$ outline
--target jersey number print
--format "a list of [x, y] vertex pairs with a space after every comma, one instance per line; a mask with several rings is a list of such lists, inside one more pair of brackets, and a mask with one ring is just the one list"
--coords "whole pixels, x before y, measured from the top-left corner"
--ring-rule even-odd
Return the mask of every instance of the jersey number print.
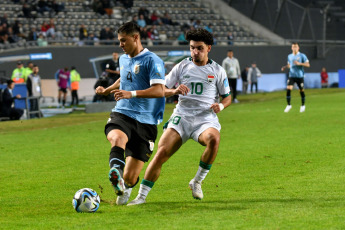
[[191, 90], [191, 94], [195, 94], [200, 95], [203, 93], [203, 84], [199, 82], [195, 83], [196, 82], [191, 82], [192, 87]]

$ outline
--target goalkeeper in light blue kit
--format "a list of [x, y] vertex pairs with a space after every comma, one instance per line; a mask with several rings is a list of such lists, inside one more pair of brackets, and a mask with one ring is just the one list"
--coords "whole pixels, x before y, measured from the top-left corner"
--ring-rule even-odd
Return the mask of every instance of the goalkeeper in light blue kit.
[[292, 53], [288, 55], [288, 61], [287, 65], [282, 67], [280, 71], [284, 71], [287, 68], [289, 68], [289, 75], [287, 85], [287, 92], [286, 96], [287, 102], [287, 106], [284, 111], [286, 113], [290, 111], [292, 107], [290, 101], [291, 103], [291, 91], [293, 88], [295, 82], [299, 88], [301, 97], [302, 105], [301, 103], [300, 111], [301, 113], [305, 111], [305, 103], [304, 82], [304, 67], [310, 67], [310, 64], [308, 59], [306, 55], [302, 53], [299, 52], [299, 44], [297, 43], [292, 43], [291, 50], [292, 48]]
[[113, 186], [116, 194], [118, 195], [116, 202], [117, 206], [126, 204], [130, 196], [132, 189], [139, 180], [139, 175], [143, 167], [144, 163], [148, 161], [153, 151], [155, 141], [157, 137], [157, 124], [162, 122], [165, 104], [164, 90], [165, 78], [165, 74], [164, 63], [158, 56], [142, 46], [139, 33], [141, 28], [135, 23], [131, 22], [127, 22], [118, 29], [118, 38], [121, 47], [125, 54], [121, 56], [119, 60], [120, 66], [120, 78], [112, 85], [105, 89], [101, 86], [96, 88], [96, 94], [107, 95], [112, 92], [117, 102], [115, 107], [112, 111], [109, 119], [105, 127], [105, 133], [107, 138], [111, 145], [111, 150], [109, 158], [109, 179]]
[[[192, 191], [192, 196], [196, 199], [203, 199], [203, 192], [201, 186], [202, 182], [208, 173], [217, 155], [220, 139], [220, 131], [221, 127], [216, 113], [218, 113], [231, 104], [230, 88], [225, 70], [218, 64], [207, 57], [213, 44], [213, 35], [204, 29], [195, 29], [187, 32], [186, 37], [190, 45], [191, 57], [183, 60], [173, 68], [171, 72], [166, 76], [166, 83], [165, 97], [180, 94], [179, 101], [170, 119], [166, 129], [160, 139], [157, 152], [147, 168], [144, 178], [141, 183], [138, 196], [127, 205], [137, 205], [145, 203], [147, 195], [160, 175], [162, 166], [188, 139], [192, 139], [206, 147], [200, 159], [199, 166], [194, 178], [188, 183]], [[171, 89], [177, 83], [180, 85], [175, 89]], [[222, 97], [221, 104], [218, 100]]]

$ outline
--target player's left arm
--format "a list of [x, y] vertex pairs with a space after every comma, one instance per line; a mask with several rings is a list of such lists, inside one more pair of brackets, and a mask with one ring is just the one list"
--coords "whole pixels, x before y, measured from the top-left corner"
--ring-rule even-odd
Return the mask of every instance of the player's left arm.
[[229, 83], [225, 72], [224, 69], [221, 68], [219, 74], [219, 78], [217, 79], [217, 83], [218, 93], [221, 95], [222, 99], [221, 103], [213, 103], [210, 108], [216, 113], [218, 113], [231, 104], [231, 97]]
[[231, 95], [226, 96], [228, 97], [222, 97], [222, 99], [221, 103], [215, 103], [211, 105], [211, 109], [216, 113], [219, 113], [220, 112], [231, 104]]
[[139, 98], [157, 98], [164, 97], [164, 84], [152, 84], [151, 87], [144, 90], [128, 91], [116, 89], [110, 92], [113, 93], [114, 93], [115, 100], [118, 101], [122, 99], [128, 99], [136, 97]]
[[300, 62], [296, 61], [293, 63], [299, 66], [308, 67], [310, 67], [310, 64], [308, 58], [306, 56], [302, 56], [302, 61]]

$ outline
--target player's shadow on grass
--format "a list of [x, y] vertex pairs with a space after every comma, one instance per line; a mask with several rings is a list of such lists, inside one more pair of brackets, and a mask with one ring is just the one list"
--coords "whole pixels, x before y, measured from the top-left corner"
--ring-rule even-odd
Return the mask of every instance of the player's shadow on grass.
[[[144, 209], [157, 210], [157, 211], [168, 208], [170, 211], [185, 209], [194, 209], [198, 210], [202, 209], [207, 210], [214, 210], [218, 211], [225, 210], [243, 210], [248, 209], [247, 205], [254, 203], [284, 203], [291, 204], [303, 202], [312, 202], [311, 200], [298, 198], [280, 198], [282, 199], [276, 198], [275, 199], [269, 198], [256, 198], [258, 199], [252, 198], [254, 199], [238, 199], [220, 200], [204, 201], [206, 200], [198, 201], [192, 200], [189, 202], [184, 201], [168, 202], [155, 202], [153, 201], [139, 206]], [[138, 207], [137, 205], [132, 207]]]

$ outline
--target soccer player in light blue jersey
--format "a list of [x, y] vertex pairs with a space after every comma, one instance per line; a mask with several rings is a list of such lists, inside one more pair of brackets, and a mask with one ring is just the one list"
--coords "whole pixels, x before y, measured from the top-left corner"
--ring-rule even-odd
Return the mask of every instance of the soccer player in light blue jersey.
[[131, 22], [127, 22], [118, 29], [118, 39], [120, 42], [120, 46], [125, 53], [119, 58], [120, 68], [120, 78], [112, 85], [105, 89], [101, 86], [96, 88], [96, 94], [106, 95], [113, 93], [117, 103], [110, 115], [110, 117], [105, 127], [105, 133], [111, 145], [111, 150], [109, 160], [110, 171], [109, 172], [109, 178], [118, 196], [116, 202], [117, 205], [123, 205], [127, 203], [132, 189], [139, 180], [139, 175], [143, 167], [144, 163], [148, 161], [153, 151], [154, 145], [157, 135], [157, 125], [162, 121], [164, 112], [165, 102], [164, 94], [165, 74], [164, 63], [158, 56], [142, 46], [139, 33], [140, 29], [136, 23]]
[[[231, 104], [231, 97], [229, 84], [226, 72], [219, 64], [208, 58], [208, 54], [211, 50], [213, 43], [213, 36], [206, 29], [199, 29], [188, 31], [186, 37], [190, 45], [191, 57], [183, 60], [175, 66], [166, 77], [166, 84], [165, 97], [180, 94], [179, 101], [168, 123], [167, 127], [159, 141], [157, 152], [147, 168], [143, 179], [140, 185], [138, 196], [127, 205], [129, 206], [142, 204], [146, 202], [146, 198], [154, 184], [160, 175], [163, 165], [187, 140], [192, 139], [206, 148], [201, 155], [198, 168], [196, 173], [189, 183], [193, 198], [201, 200], [204, 197], [201, 185], [216, 158], [220, 141], [220, 132], [221, 126], [216, 115]], [[176, 89], [172, 89], [177, 83], [180, 85]], [[221, 102], [218, 100], [222, 98]]]
[[287, 106], [284, 111], [286, 113], [290, 111], [292, 107], [290, 103], [291, 101], [291, 91], [293, 88], [294, 83], [296, 83], [299, 88], [301, 97], [302, 104], [300, 108], [300, 112], [304, 112], [305, 110], [305, 103], [304, 82], [304, 67], [310, 67], [310, 64], [308, 59], [306, 55], [302, 53], [299, 52], [299, 44], [297, 43], [292, 43], [291, 50], [292, 48], [292, 53], [288, 55], [288, 60], [287, 65], [282, 67], [280, 71], [284, 71], [287, 68], [289, 68], [289, 75], [287, 85], [287, 92], [286, 96], [287, 100]]

